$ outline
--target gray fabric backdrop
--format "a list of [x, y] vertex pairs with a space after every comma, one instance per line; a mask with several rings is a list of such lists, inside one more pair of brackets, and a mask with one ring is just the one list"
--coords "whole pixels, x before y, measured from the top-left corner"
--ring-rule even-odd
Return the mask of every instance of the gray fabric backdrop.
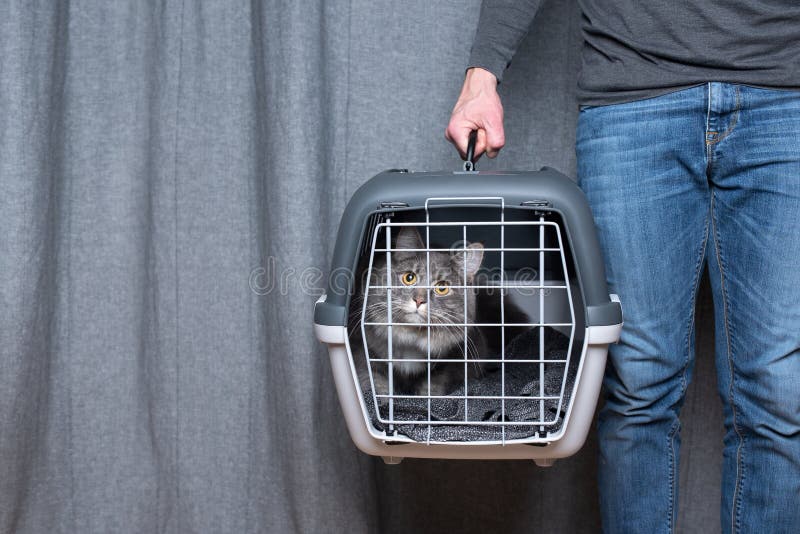
[[[544, 471], [530, 462], [455, 462], [410, 460], [391, 468], [358, 452], [345, 434], [325, 352], [310, 331], [314, 291], [303, 291], [299, 275], [307, 267], [327, 268], [338, 218], [351, 192], [368, 177], [388, 167], [453, 168], [460, 164], [442, 134], [458, 92], [478, 14], [479, 1], [353, 0], [346, 2], [3, 2], [0, 12], [0, 532], [48, 533], [137, 532], [594, 532], [598, 528], [593, 437], [581, 453]], [[508, 145], [499, 160], [481, 167], [534, 168], [547, 163], [574, 175], [575, 82], [579, 55], [578, 11], [572, 1], [549, 1], [503, 83]], [[706, 291], [700, 303], [698, 371], [685, 408], [680, 519], [687, 532], [718, 530], [721, 419], [712, 370], [709, 303]], [[253, 272], [281, 279], [268, 294], [253, 293], [248, 282]]]

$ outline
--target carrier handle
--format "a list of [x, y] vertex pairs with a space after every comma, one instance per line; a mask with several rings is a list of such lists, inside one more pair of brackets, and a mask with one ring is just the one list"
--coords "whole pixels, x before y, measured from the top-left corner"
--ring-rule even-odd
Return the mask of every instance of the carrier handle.
[[477, 139], [477, 130], [472, 130], [469, 135], [465, 161], [464, 162], [464, 171], [475, 171], [474, 155], [475, 147]]

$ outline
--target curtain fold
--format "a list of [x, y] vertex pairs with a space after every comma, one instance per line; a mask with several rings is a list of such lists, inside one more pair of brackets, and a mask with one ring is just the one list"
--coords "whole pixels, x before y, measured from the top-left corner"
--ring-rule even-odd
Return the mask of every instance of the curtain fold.
[[[312, 306], [321, 291], [341, 212], [353, 191], [373, 174], [390, 167], [433, 170], [461, 165], [442, 135], [460, 85], [478, 15], [479, 1], [219, 2], [214, 1], [72, 2], [10, 2], [0, 5], [0, 533], [145, 532], [594, 532], [597, 528], [593, 440], [575, 457], [544, 471], [527, 462], [451, 462], [410, 460], [393, 467], [357, 452], [346, 433], [325, 351], [312, 334]], [[503, 83], [508, 145], [498, 162], [479, 161], [479, 168], [535, 168], [548, 164], [574, 175], [575, 82], [579, 61], [579, 15], [574, 2], [549, 2]], [[692, 495], [719, 500], [715, 438], [698, 432], [694, 439], [709, 448], [686, 474]], [[700, 389], [689, 406], [712, 406], [711, 416], [718, 416], [710, 371], [697, 377]], [[681, 516], [712, 529], [717, 515], [689, 501]], [[697, 413], [687, 429], [702, 428], [707, 413]]]

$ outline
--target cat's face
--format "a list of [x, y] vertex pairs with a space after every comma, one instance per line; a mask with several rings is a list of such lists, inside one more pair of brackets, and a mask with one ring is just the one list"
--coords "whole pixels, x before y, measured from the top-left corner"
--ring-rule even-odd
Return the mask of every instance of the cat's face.
[[[431, 323], [431, 352], [436, 353], [444, 352], [452, 345], [463, 341], [463, 326], [435, 326], [455, 323], [474, 322], [475, 311], [474, 290], [457, 287], [470, 284], [481, 264], [484, 247], [478, 243], [467, 245], [466, 250], [457, 249], [452, 252], [429, 252], [429, 256], [423, 251], [397, 251], [392, 253], [391, 272], [387, 278], [386, 254], [378, 253], [369, 285], [392, 285], [391, 294], [391, 321], [393, 325], [393, 342], [414, 346], [423, 351], [427, 349], [428, 338], [427, 323]], [[365, 319], [372, 322], [388, 322], [389, 299], [386, 288], [370, 288]], [[398, 231], [395, 249], [424, 249], [425, 245], [415, 228], [403, 227]], [[372, 335], [385, 339], [387, 334], [380, 335], [378, 329], [372, 329]], [[401, 327], [395, 323], [409, 323]], [[465, 299], [467, 312], [465, 317]]]

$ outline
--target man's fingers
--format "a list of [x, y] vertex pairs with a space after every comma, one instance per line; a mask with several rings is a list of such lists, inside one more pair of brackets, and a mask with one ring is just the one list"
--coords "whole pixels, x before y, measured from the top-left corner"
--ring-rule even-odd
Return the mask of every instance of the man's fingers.
[[493, 158], [497, 156], [499, 152], [503, 147], [505, 142], [503, 129], [502, 126], [498, 128], [494, 127], [486, 129], [486, 153], [489, 158]]
[[477, 131], [476, 145], [474, 152], [474, 160], [478, 160], [483, 153], [485, 152], [486, 148], [486, 131], [482, 128]]
[[504, 135], [501, 118], [500, 127], [495, 126], [492, 124], [486, 124], [485, 127], [480, 127], [474, 124], [461, 122], [461, 124], [456, 123], [456, 121], [450, 123], [445, 131], [445, 138], [455, 146], [459, 153], [461, 158], [465, 160], [469, 136], [474, 129], [478, 131], [474, 153], [474, 160], [478, 160], [484, 153], [490, 158], [496, 157], [501, 149], [504, 145]]
[[[453, 143], [456, 147], [462, 159], [466, 159], [466, 154], [468, 146], [470, 133], [476, 128], [468, 128], [466, 129], [462, 129], [454, 134], [451, 131], [450, 135]], [[473, 154], [473, 161], [477, 161], [482, 153], [484, 152], [486, 144], [486, 135], [484, 129], [477, 129], [477, 136]]]

